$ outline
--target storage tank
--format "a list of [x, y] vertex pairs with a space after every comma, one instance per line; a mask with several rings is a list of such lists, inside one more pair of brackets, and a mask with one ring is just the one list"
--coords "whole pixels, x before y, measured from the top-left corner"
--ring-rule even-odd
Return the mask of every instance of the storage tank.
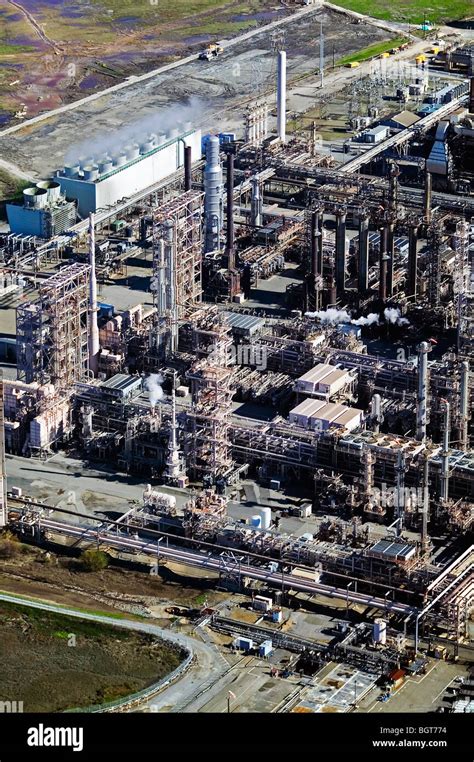
[[374, 642], [382, 645], [386, 645], [387, 633], [387, 624], [385, 620], [379, 619], [375, 619], [373, 627], [373, 638]]
[[47, 190], [42, 188], [34, 187], [31, 187], [24, 189], [23, 194], [24, 205], [27, 207], [36, 208], [42, 208], [45, 206], [47, 199]]
[[114, 157], [114, 165], [117, 167], [124, 165], [127, 161], [127, 158], [125, 154], [119, 154]]
[[136, 144], [132, 144], [126, 148], [126, 152], [127, 160], [132, 160], [136, 158], [140, 155], [140, 150], [138, 145]]
[[256, 528], [260, 528], [261, 526], [262, 519], [261, 515], [254, 515], [251, 517], [250, 524], [251, 526]]
[[147, 139], [141, 144], [140, 145], [140, 154], [144, 154], [148, 153], [153, 150], [154, 146], [154, 141], [149, 139]]
[[83, 171], [84, 179], [88, 181], [93, 181], [97, 179], [99, 175], [98, 167], [95, 165], [87, 165], [83, 167]]
[[77, 176], [78, 173], [80, 168], [78, 164], [66, 164], [64, 167], [64, 175], [68, 177], [73, 177]]
[[105, 174], [109, 172], [113, 169], [113, 162], [111, 157], [106, 156], [102, 158], [102, 159], [99, 163], [99, 168], [100, 174]]
[[261, 526], [263, 529], [267, 529], [271, 526], [272, 520], [272, 513], [270, 508], [269, 507], [265, 507], [260, 510], [261, 517]]
[[41, 181], [36, 184], [37, 188], [46, 190], [47, 194], [47, 199], [49, 203], [53, 203], [59, 199], [61, 191], [61, 186], [56, 180], [50, 179], [49, 180]]

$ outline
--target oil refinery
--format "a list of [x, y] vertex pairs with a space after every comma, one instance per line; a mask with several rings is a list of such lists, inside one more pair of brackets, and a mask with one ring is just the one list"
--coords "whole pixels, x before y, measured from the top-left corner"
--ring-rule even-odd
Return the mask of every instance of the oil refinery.
[[[9, 229], [0, 234], [0, 289], [2, 305], [0, 425], [1, 463], [0, 527], [22, 542], [53, 554], [77, 555], [89, 549], [106, 554], [109, 566], [169, 582], [169, 598], [190, 653], [208, 643], [225, 658], [236, 687], [220, 663], [210, 694], [185, 692], [166, 703], [166, 691], [126, 700], [109, 711], [290, 712], [405, 712], [401, 689], [416, 711], [473, 712], [474, 488], [474, 47], [441, 45], [395, 77], [372, 61], [370, 94], [362, 74], [346, 67], [360, 102], [369, 92], [367, 113], [348, 114], [346, 131], [327, 137], [319, 115], [299, 116], [289, 108], [289, 69], [294, 50], [274, 49], [272, 91], [256, 95], [240, 109], [233, 131], [214, 113], [213, 123], [188, 121], [161, 128], [158, 111], [154, 131], [141, 124], [88, 144], [87, 153], [54, 167], [6, 207]], [[122, 593], [121, 610], [163, 620], [145, 594]], [[195, 65], [219, 68], [231, 54], [224, 44], [209, 46]], [[204, 592], [195, 606], [178, 604], [173, 591], [181, 586]], [[391, 88], [387, 114], [374, 105]], [[256, 666], [254, 678], [239, 672], [242, 661]], [[423, 676], [432, 673], [433, 686], [425, 696]], [[417, 37], [409, 41], [418, 51], [429, 44]], [[410, 55], [408, 43], [391, 55]]]

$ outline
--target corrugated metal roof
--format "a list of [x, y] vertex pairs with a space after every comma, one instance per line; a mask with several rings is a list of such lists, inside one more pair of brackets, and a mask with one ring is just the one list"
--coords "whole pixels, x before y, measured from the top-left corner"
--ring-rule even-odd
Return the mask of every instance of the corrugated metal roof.
[[380, 540], [373, 546], [369, 550], [370, 553], [382, 554], [388, 558], [395, 558], [402, 557], [408, 560], [416, 551], [416, 546], [402, 542], [394, 542], [387, 540]]
[[335, 368], [333, 365], [320, 363], [308, 371], [297, 380], [300, 381], [304, 381], [314, 383], [331, 383], [346, 375], [348, 371]]
[[122, 390], [122, 391], [128, 388], [133, 387], [140, 383], [141, 383], [141, 379], [137, 377], [130, 376], [125, 374], [116, 374], [102, 383], [102, 387], [104, 388]]
[[264, 319], [259, 317], [233, 312], [225, 312], [224, 314], [230, 326], [242, 330], [250, 330], [256, 327], [263, 327], [264, 323]]

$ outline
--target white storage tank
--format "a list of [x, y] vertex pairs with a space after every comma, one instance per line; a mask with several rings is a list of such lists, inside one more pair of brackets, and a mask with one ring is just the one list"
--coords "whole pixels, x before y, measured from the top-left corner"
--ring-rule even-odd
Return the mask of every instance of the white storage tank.
[[105, 174], [109, 172], [113, 169], [113, 162], [111, 157], [107, 156], [103, 157], [99, 164], [99, 168], [100, 174]]
[[127, 162], [127, 158], [125, 154], [119, 154], [114, 157], [114, 163], [116, 167], [122, 166], [123, 165]]
[[250, 524], [251, 526], [256, 528], [260, 528], [261, 527], [262, 519], [261, 515], [254, 515], [251, 517]]
[[133, 160], [139, 156], [140, 154], [140, 150], [138, 145], [136, 144], [132, 144], [126, 148], [126, 152], [127, 160]]
[[375, 619], [373, 627], [373, 638], [374, 642], [382, 645], [386, 645], [387, 633], [387, 624], [385, 620], [381, 619]]
[[261, 527], [264, 529], [269, 529], [271, 525], [272, 521], [272, 513], [270, 507], [263, 507], [260, 512], [261, 514]]
[[78, 175], [80, 167], [78, 164], [66, 164], [64, 167], [64, 175], [68, 177], [75, 177]]
[[99, 175], [98, 167], [94, 165], [88, 165], [83, 167], [83, 171], [84, 179], [88, 181], [93, 181], [97, 179]]

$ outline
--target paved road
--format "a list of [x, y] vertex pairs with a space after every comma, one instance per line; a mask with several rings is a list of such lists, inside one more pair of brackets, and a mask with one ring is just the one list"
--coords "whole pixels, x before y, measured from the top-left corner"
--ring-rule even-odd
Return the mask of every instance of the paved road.
[[170, 631], [151, 623], [124, 619], [117, 620], [107, 616], [94, 613], [87, 613], [71, 608], [57, 605], [37, 599], [28, 599], [5, 593], [0, 593], [0, 600], [73, 617], [145, 633], [168, 640], [191, 651], [195, 657], [195, 661], [181, 678], [148, 702], [153, 711], [175, 711], [175, 707], [180, 703], [186, 704], [215, 681], [219, 680], [229, 666], [215, 646], [204, 643], [183, 634]]

